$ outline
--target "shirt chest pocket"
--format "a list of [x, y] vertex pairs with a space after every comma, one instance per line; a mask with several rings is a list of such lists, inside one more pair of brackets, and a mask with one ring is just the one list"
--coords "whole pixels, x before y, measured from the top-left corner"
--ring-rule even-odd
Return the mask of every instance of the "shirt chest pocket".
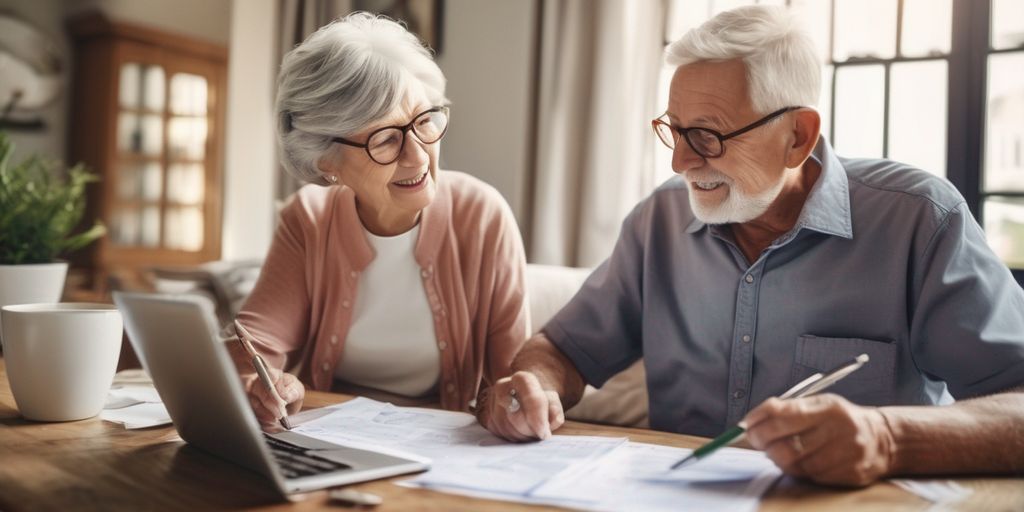
[[897, 348], [894, 343], [860, 338], [833, 338], [810, 335], [802, 335], [797, 339], [790, 385], [791, 386], [818, 372], [826, 372], [851, 360], [861, 354], [867, 354], [871, 360], [856, 371], [822, 392], [838, 394], [855, 403], [863, 405], [891, 405], [894, 394]]

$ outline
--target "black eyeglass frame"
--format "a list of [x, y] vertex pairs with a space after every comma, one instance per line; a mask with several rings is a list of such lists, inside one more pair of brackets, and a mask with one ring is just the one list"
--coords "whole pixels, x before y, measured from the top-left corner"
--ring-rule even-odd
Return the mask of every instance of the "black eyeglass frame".
[[[685, 128], [676, 126], [664, 121], [660, 117], [652, 120], [652, 128], [660, 141], [672, 150], [678, 141], [677, 137], [670, 147], [659, 132], [658, 125], [663, 125], [675, 132], [699, 155], [704, 158], [719, 158], [725, 154], [725, 141], [748, 132], [765, 124], [777, 117], [789, 112], [804, 108], [799, 106], [789, 106], [775, 111], [760, 119], [744, 127], [723, 135], [719, 132], [710, 128], [698, 127]], [[709, 133], [718, 139], [720, 150], [717, 154], [707, 154], [696, 147], [689, 137], [689, 132], [700, 131]]]
[[[411, 129], [418, 139], [425, 144], [432, 144], [436, 143], [444, 137], [450, 124], [449, 106], [436, 106], [414, 116], [410, 122], [404, 125], [397, 125], [381, 127], [371, 132], [367, 138], [367, 143], [360, 143], [348, 140], [341, 137], [333, 137], [329, 140], [333, 142], [355, 147], [363, 148], [371, 160], [381, 165], [388, 165], [397, 161], [400, 157], [404, 148], [404, 144], [407, 138], [407, 132]], [[368, 142], [377, 134], [386, 130], [391, 130], [398, 129], [402, 135], [402, 139], [400, 143], [399, 148], [394, 158], [386, 162], [382, 162], [374, 158], [369, 148]], [[437, 112], [443, 112], [446, 119], [445, 127], [437, 138], [432, 141], [425, 141], [415, 128], [415, 124], [422, 116]]]

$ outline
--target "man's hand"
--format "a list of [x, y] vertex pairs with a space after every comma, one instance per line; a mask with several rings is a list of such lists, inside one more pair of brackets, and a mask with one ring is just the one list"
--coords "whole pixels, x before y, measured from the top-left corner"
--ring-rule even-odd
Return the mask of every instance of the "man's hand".
[[762, 450], [787, 474], [812, 480], [819, 483], [846, 486], [865, 486], [891, 473], [895, 443], [886, 419], [878, 409], [858, 406], [835, 394], [825, 394], [805, 398], [788, 400], [770, 399], [748, 413], [745, 419], [747, 426], [747, 437], [753, 447]]
[[[483, 426], [493, 433], [508, 440], [518, 442], [549, 438], [552, 431], [560, 427], [565, 421], [562, 403], [557, 392], [543, 389], [539, 380], [533, 373], [526, 371], [518, 371], [511, 376], [496, 381], [494, 385], [487, 389], [479, 405], [478, 419]], [[513, 404], [518, 402], [518, 408]]]
[[250, 403], [261, 425], [265, 430], [279, 427], [278, 421], [282, 416], [282, 405], [289, 416], [299, 412], [304, 398], [305, 387], [294, 375], [270, 368], [269, 373], [278, 394], [284, 402], [284, 404], [279, 403], [270, 393], [266, 387], [253, 373], [243, 377], [244, 382]]

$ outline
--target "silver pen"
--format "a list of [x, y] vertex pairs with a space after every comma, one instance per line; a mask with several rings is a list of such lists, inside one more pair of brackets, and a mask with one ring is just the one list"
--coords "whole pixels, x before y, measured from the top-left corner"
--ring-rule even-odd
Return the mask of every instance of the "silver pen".
[[256, 371], [258, 377], [272, 397], [276, 399], [279, 405], [280, 412], [282, 416], [279, 420], [281, 426], [287, 430], [291, 430], [292, 427], [287, 417], [286, 403], [277, 391], [264, 360], [255, 350], [250, 340], [256, 340], [239, 321], [235, 319], [234, 324], [239, 335], [237, 336], [243, 347], [251, 357], [251, 361]]

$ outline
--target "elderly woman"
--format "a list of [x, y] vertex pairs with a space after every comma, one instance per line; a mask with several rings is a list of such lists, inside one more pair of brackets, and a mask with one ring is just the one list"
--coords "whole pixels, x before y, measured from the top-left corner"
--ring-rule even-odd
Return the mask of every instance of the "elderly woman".
[[[510, 209], [496, 190], [467, 174], [438, 170], [440, 143], [450, 121], [443, 74], [418, 39], [393, 20], [357, 12], [322, 28], [285, 56], [277, 83], [278, 142], [284, 166], [291, 174], [314, 184], [303, 186], [285, 208], [257, 284], [237, 319], [265, 360], [289, 413], [298, 410], [307, 387], [437, 403], [450, 410], [466, 410], [481, 388], [510, 373], [509, 364], [528, 334], [529, 324], [524, 285], [525, 259], [520, 236]], [[252, 365], [235, 343], [234, 354], [256, 414], [266, 426], [282, 416], [281, 403], [255, 381]]]

